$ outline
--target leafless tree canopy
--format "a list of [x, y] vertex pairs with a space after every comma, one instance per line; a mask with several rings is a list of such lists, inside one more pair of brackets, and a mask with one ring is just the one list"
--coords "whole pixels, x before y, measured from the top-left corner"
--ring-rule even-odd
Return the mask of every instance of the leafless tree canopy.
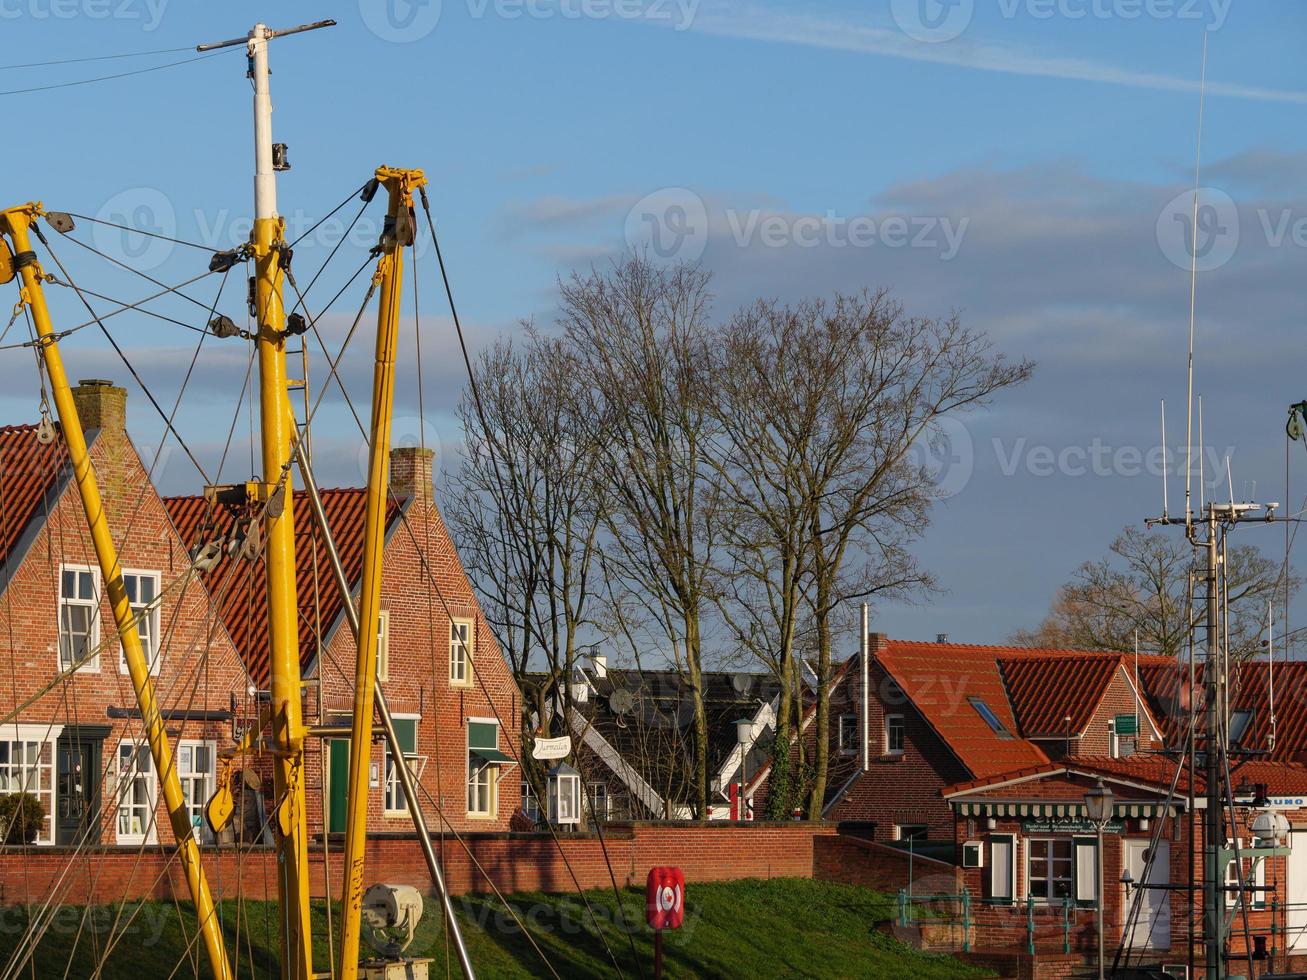
[[[1194, 565], [1198, 557], [1189, 543], [1179, 537], [1127, 525], [1112, 544], [1108, 556], [1082, 564], [1071, 581], [1058, 590], [1047, 618], [1035, 630], [1017, 632], [1013, 641], [1024, 645], [1120, 651], [1133, 651], [1137, 629], [1140, 651], [1175, 656], [1185, 649], [1190, 629], [1206, 617], [1202, 601], [1202, 571]], [[1225, 572], [1228, 591], [1230, 650], [1235, 657], [1248, 657], [1258, 652], [1265, 629], [1268, 602], [1283, 601], [1285, 583], [1282, 564], [1268, 558], [1250, 544], [1229, 544]], [[1288, 586], [1291, 594], [1300, 582], [1290, 569]], [[1198, 599], [1190, 603], [1190, 588], [1196, 588]], [[1190, 586], [1191, 571], [1199, 584]]]
[[[711, 319], [707, 276], [695, 266], [661, 267], [634, 255], [611, 268], [561, 283], [559, 328], [551, 341], [531, 332], [521, 351], [502, 345], [482, 358], [478, 371], [483, 406], [464, 401], [468, 457], [450, 500], [451, 524], [520, 678], [542, 667], [549, 684], [570, 675], [579, 637], [587, 633], [626, 650], [631, 661], [651, 649], [683, 676], [692, 703], [693, 807], [702, 815], [709, 801], [707, 726], [701, 684], [706, 659], [735, 655], [765, 667], [781, 684], [770, 793], [776, 816], [798, 803], [818, 817], [825, 792], [829, 692], [834, 632], [852, 602], [880, 597], [911, 597], [932, 585], [911, 554], [937, 493], [931, 474], [912, 460], [912, 446], [934, 437], [941, 419], [975, 409], [1030, 374], [1029, 362], [1010, 362], [955, 317], [940, 320], [908, 316], [884, 291], [846, 295], [789, 306], [760, 301], [722, 323]], [[810, 760], [798, 735], [804, 711], [816, 707]], [[805, 662], [818, 679], [814, 687], [801, 680]]]

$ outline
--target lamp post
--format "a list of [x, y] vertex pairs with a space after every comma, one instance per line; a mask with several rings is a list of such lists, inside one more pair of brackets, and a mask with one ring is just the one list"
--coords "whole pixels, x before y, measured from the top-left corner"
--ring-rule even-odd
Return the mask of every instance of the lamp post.
[[1113, 815], [1114, 794], [1099, 777], [1095, 786], [1084, 793], [1084, 800], [1089, 821], [1095, 825], [1097, 842], [1096, 878], [1097, 914], [1098, 979], [1103, 980], [1105, 963], [1104, 944], [1104, 919], [1105, 907], [1103, 862], [1104, 858], [1103, 840], [1105, 827]]
[[747, 801], [747, 756], [753, 737], [753, 719], [744, 718], [736, 721], [736, 727], [737, 741], [740, 753], [740, 780], [737, 804], [737, 818], [743, 821], [750, 820]]

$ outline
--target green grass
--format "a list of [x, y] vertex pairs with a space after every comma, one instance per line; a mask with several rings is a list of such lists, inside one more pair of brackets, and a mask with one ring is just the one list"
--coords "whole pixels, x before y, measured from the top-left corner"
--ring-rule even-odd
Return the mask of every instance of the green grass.
[[[741, 976], [837, 978], [866, 977], [941, 980], [988, 975], [949, 957], [923, 954], [876, 931], [874, 923], [894, 916], [894, 899], [857, 887], [795, 879], [777, 879], [689, 885], [684, 927], [664, 935], [664, 971], [668, 980]], [[575, 978], [652, 977], [652, 935], [644, 924], [643, 891], [623, 891], [620, 915], [612, 891], [591, 891], [582, 897], [523, 893], [508, 900], [560, 977]], [[202, 961], [183, 961], [186, 939], [195, 935], [193, 914], [170, 903], [132, 903], [138, 911], [101, 975], [109, 980], [193, 976]], [[478, 976], [487, 979], [550, 976], [548, 968], [503, 903], [492, 896], [465, 896], [455, 904]], [[40, 978], [91, 976], [115, 909], [64, 908], [22, 976]], [[245, 902], [242, 909], [230, 901], [221, 907], [229, 949], [235, 949], [239, 917], [241, 956], [238, 977], [276, 977], [277, 909], [274, 903]], [[444, 923], [433, 898], [409, 954], [433, 957], [432, 978], [446, 976]], [[8, 962], [25, 928], [20, 909], [0, 909], [0, 962]], [[325, 936], [325, 908], [316, 903], [317, 936]], [[327, 967], [326, 942], [318, 943], [318, 968]], [[459, 976], [457, 962], [448, 964], [451, 976]], [[86, 924], [79, 939], [74, 941], [80, 923]], [[636, 928], [623, 928], [622, 917]]]

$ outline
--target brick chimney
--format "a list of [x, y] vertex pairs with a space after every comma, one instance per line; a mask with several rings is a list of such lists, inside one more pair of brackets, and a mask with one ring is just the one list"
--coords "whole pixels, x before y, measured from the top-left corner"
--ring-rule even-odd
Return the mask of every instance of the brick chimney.
[[390, 474], [391, 490], [397, 498], [411, 498], [428, 503], [433, 502], [433, 474], [434, 452], [431, 448], [410, 447], [406, 446], [393, 448], [390, 455]]
[[96, 379], [83, 379], [71, 390], [83, 430], [97, 429], [118, 432], [125, 431], [125, 409], [127, 394], [126, 389], [114, 385], [111, 381]]
[[888, 638], [886, 633], [868, 631], [867, 644], [868, 652], [872, 659], [874, 660], [879, 652], [888, 646]]

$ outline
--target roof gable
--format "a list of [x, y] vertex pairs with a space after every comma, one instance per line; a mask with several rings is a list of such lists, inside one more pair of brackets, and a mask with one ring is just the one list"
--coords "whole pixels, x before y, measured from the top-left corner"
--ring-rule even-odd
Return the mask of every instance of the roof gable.
[[45, 444], [39, 440], [37, 425], [0, 426], [0, 563], [4, 569], [0, 587], [8, 581], [22, 557], [26, 544], [43, 524], [58, 492], [70, 475], [67, 452], [62, 437]]
[[1021, 734], [1026, 737], [1077, 735], [1083, 733], [1095, 714], [1121, 661], [1121, 655], [1038, 651], [999, 658], [999, 663]]
[[[1013, 648], [986, 647], [957, 644], [885, 640], [876, 649], [875, 657], [925, 719], [976, 778], [1049, 762], [1046, 754], [1034, 744], [1020, 737], [1017, 719], [1013, 712], [999, 665], [1000, 652], [1017, 653]], [[996, 732], [979, 708], [985, 706], [1008, 733]]]
[[[265, 688], [270, 678], [267, 596], [263, 554], [251, 561], [226, 550], [215, 566], [204, 574], [204, 581], [254, 682]], [[324, 543], [305, 491], [295, 491], [293, 511], [296, 537], [299, 645], [302, 671], [313, 665], [320, 645], [326, 645], [344, 612], [344, 598], [333, 582]], [[353, 588], [361, 574], [367, 492], [361, 488], [320, 490], [324, 511], [348, 581]], [[191, 548], [229, 536], [236, 527], [237, 517], [224, 507], [210, 505], [203, 496], [164, 497], [164, 503], [184, 543]], [[388, 500], [386, 524], [389, 533], [402, 510], [393, 499]], [[314, 588], [315, 570], [319, 587]]]

